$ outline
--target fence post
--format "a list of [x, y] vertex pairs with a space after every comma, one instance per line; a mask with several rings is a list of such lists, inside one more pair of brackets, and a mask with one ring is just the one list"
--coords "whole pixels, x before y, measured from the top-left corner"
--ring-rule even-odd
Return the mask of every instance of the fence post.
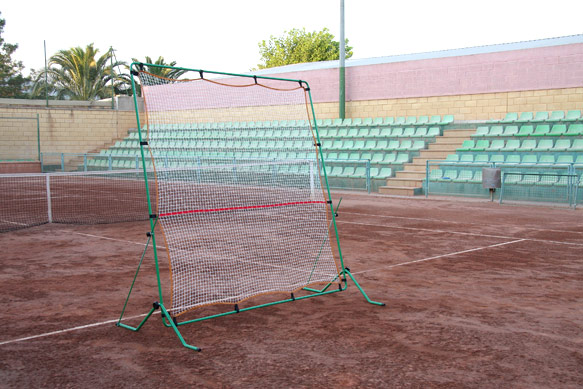
[[505, 185], [504, 186], [506, 174], [504, 172], [501, 177], [501, 186], [499, 200], [499, 204], [502, 204], [503, 200], [504, 189]]
[[86, 153], [82, 156], [84, 156], [84, 170], [86, 173], [87, 169], [87, 155]]
[[61, 171], [63, 171], [64, 173], [65, 169], [64, 156], [64, 153], [61, 153]]
[[371, 182], [370, 169], [371, 161], [372, 160], [368, 159], [366, 161], [366, 185], [368, 194], [372, 193], [371, 192]]
[[429, 192], [429, 172], [430, 174], [429, 167], [429, 160], [426, 160], [426, 180], [425, 197], [428, 198]]

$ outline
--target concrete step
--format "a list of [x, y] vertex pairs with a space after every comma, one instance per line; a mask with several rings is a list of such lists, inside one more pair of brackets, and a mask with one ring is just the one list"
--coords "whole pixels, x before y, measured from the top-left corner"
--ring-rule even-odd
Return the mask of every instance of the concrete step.
[[418, 170], [407, 170], [409, 169], [401, 171], [396, 172], [395, 178], [402, 179], [421, 179], [421, 180], [425, 178], [425, 170], [422, 171]]
[[412, 178], [388, 178], [387, 181], [387, 186], [394, 187], [405, 187], [409, 188], [412, 187], [416, 188], [418, 187], [422, 187], [422, 183], [423, 181], [422, 179]]
[[422, 192], [422, 188], [404, 187], [382, 186], [384, 187], [379, 187], [379, 193], [381, 194], [390, 195], [409, 196], [413, 196], [417, 194], [421, 194]]

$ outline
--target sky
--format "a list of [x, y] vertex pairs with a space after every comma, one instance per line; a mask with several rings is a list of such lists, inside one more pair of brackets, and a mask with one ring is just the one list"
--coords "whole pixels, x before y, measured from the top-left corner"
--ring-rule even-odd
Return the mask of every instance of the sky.
[[[59, 50], [92, 44], [103, 54], [112, 46], [118, 60], [131, 63], [133, 58], [143, 61], [147, 55], [155, 59], [162, 55], [167, 62], [176, 61], [178, 66], [208, 70], [238, 73], [248, 72], [260, 62], [259, 43], [273, 36], [279, 36], [294, 28], [319, 31], [326, 27], [339, 41], [340, 29], [340, 0], [220, 0], [128, 1], [17, 0], [4, 2], [0, 7], [1, 17], [7, 22], [2, 36], [6, 42], [20, 45], [12, 58], [23, 62], [27, 75], [31, 68], [40, 69], [44, 66], [44, 40], [48, 58]], [[583, 0], [540, 2], [516, 0], [463, 1], [453, 0], [430, 1], [402, 0], [345, 0], [345, 33], [356, 59], [425, 52], [566, 36], [583, 33]]]

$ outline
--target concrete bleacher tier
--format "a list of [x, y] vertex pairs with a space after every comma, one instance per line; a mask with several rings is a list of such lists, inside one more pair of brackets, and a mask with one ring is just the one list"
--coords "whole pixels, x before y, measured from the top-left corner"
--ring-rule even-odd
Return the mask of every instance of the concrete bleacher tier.
[[[580, 110], [565, 111], [508, 113], [503, 120], [491, 121], [478, 127], [469, 139], [465, 140], [455, 153], [447, 156], [443, 163], [434, 165], [428, 180], [441, 192], [473, 195], [481, 190], [482, 168], [488, 166], [500, 167], [507, 172], [537, 173], [541, 176], [510, 176], [505, 185], [567, 186], [569, 180], [559, 175], [578, 175], [578, 186], [583, 188], [583, 118]], [[550, 173], [556, 174], [556, 177], [541, 177]]]
[[[454, 118], [450, 115], [368, 118], [328, 119], [316, 121], [331, 187], [366, 188], [367, 170], [375, 188], [382, 184], [397, 171], [402, 170], [404, 165], [441, 135], [443, 126], [453, 123]], [[305, 127], [306, 123], [293, 121], [262, 121], [264, 122], [184, 123], [169, 125], [164, 137], [169, 157], [178, 158], [196, 157], [197, 149], [216, 149], [218, 156], [240, 159], [259, 158], [288, 159], [299, 159], [306, 158], [314, 151], [310, 142], [299, 136], [298, 124]], [[95, 167], [108, 167], [108, 163], [112, 163], [112, 168], [134, 168], [139, 154], [138, 132], [134, 130], [126, 139], [119, 141], [113, 146], [100, 152], [105, 158], [93, 160], [89, 163]], [[116, 156], [113, 162], [109, 162], [105, 157], [111, 155]], [[281, 141], [281, 133], [285, 131], [285, 141]]]

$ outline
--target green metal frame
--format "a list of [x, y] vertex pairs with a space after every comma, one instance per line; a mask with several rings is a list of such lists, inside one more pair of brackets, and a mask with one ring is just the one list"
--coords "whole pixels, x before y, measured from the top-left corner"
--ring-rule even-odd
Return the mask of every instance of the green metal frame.
[[[157, 256], [155, 229], [157, 221], [155, 217], [150, 196], [145, 155], [141, 131], [141, 127], [134, 74], [137, 73], [137, 69], [146, 66], [182, 70], [219, 75], [250, 78], [255, 80], [262, 79], [297, 82], [307, 90], [313, 118], [317, 144], [321, 144], [317, 127], [311, 93], [309, 85], [306, 81], [300, 80], [228, 73], [141, 63], [133, 62], [130, 67], [131, 78], [140, 145], [140, 151], [147, 195], [148, 210], [150, 215], [150, 230], [147, 243], [141, 258], [119, 319], [115, 325], [132, 331], [139, 331], [156, 310], [160, 309], [164, 326], [172, 328], [184, 347], [197, 351], [202, 349], [186, 342], [177, 327], [184, 325], [225, 316], [251, 310], [339, 292], [346, 290], [348, 286], [348, 279], [351, 279], [368, 303], [384, 307], [384, 303], [371, 300], [350, 271], [344, 264], [336, 222], [336, 215], [341, 199], [336, 208], [329, 202], [332, 219], [329, 228], [333, 226], [342, 270], [337, 276], [321, 289], [317, 289], [306, 287], [301, 290], [311, 293], [296, 297], [292, 293], [290, 298], [277, 301], [239, 309], [237, 303], [234, 310], [181, 322], [177, 322], [164, 305], [158, 255]], [[135, 327], [122, 323], [124, 313], [146, 252], [151, 242], [154, 256], [159, 301], [155, 302], [140, 323]], [[322, 167], [328, 198], [331, 199], [331, 195], [326, 172], [323, 154], [321, 147], [317, 147], [318, 153]], [[327, 233], [323, 245], [329, 237]], [[338, 288], [330, 288], [337, 283]]]

